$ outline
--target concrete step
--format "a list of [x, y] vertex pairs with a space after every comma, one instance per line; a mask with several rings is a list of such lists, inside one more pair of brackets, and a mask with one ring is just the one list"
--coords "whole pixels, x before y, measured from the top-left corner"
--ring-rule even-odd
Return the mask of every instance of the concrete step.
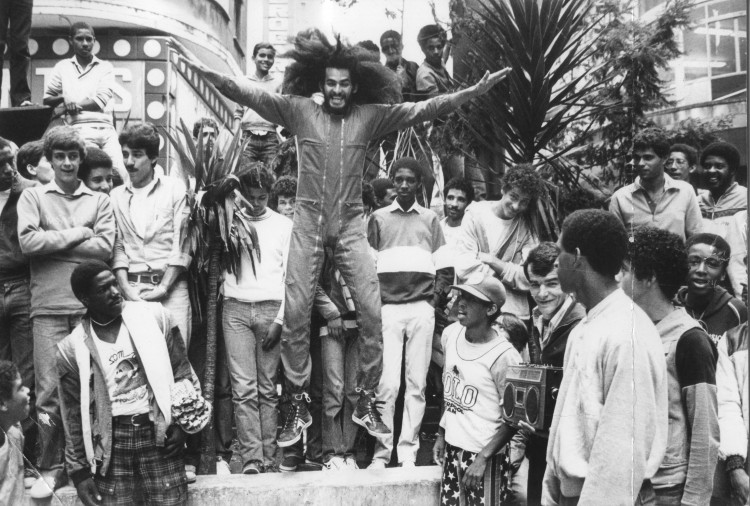
[[[335, 471], [267, 474], [248, 476], [241, 475], [221, 476], [209, 475], [199, 476], [196, 483], [189, 485], [188, 506], [312, 506], [316, 505], [335, 506], [433, 506], [439, 503], [440, 468], [436, 466], [422, 466], [407, 470], [400, 468], [389, 468], [382, 470]], [[37, 501], [27, 498], [26, 506], [78, 506], [82, 504], [78, 499], [74, 488], [69, 486], [58, 490], [55, 497], [47, 501]]]

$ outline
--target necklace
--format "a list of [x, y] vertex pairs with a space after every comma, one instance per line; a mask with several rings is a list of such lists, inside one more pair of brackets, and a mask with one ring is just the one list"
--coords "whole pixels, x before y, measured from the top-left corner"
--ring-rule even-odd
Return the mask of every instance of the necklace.
[[112, 323], [119, 318], [120, 318], [120, 315], [117, 316], [108, 322], [102, 323], [101, 323], [90, 317], [91, 322], [97, 325], [98, 326], [103, 327], [108, 325]]

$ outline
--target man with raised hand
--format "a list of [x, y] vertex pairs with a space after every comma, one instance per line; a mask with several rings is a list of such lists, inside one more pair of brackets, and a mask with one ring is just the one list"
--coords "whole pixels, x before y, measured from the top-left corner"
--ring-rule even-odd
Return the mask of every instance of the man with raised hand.
[[[293, 445], [311, 423], [306, 400], [310, 375], [309, 324], [314, 293], [326, 246], [332, 247], [335, 262], [350, 290], [361, 326], [359, 387], [360, 397], [353, 419], [375, 436], [381, 437], [390, 432], [380, 419], [375, 403], [374, 392], [378, 385], [382, 369], [382, 336], [379, 292], [374, 264], [363, 229], [362, 172], [365, 162], [365, 148], [370, 140], [450, 112], [488, 91], [509, 73], [508, 69], [486, 74], [478, 83], [463, 90], [418, 103], [396, 103], [400, 97], [398, 81], [390, 70], [363, 57], [362, 51], [342, 45], [339, 40], [334, 47], [316, 38], [297, 41], [296, 48], [291, 54], [295, 61], [288, 67], [286, 80], [297, 96], [274, 94], [248, 84], [245, 79], [215, 73], [178, 44], [188, 67], [202, 75], [227, 97], [253, 109], [266, 119], [287, 129], [298, 138], [299, 184], [288, 263], [282, 357], [292, 404], [278, 441], [281, 447]], [[322, 106], [308, 97], [317, 89], [325, 96]]]

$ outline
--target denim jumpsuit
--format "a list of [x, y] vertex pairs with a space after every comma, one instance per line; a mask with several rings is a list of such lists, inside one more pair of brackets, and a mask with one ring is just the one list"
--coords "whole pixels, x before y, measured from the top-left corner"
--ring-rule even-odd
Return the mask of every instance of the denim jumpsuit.
[[253, 109], [266, 120], [284, 127], [298, 137], [298, 187], [286, 276], [285, 307], [281, 354], [289, 393], [300, 393], [308, 389], [311, 367], [309, 354], [311, 309], [326, 246], [334, 252], [333, 259], [351, 293], [360, 330], [360, 369], [356, 384], [370, 393], [377, 388], [382, 370], [382, 333], [379, 283], [365, 232], [362, 197], [362, 174], [368, 142], [390, 132], [449, 113], [457, 107], [451, 95], [443, 95], [423, 102], [392, 105], [353, 105], [345, 115], [331, 114], [311, 99], [270, 93], [242, 83], [243, 105]]

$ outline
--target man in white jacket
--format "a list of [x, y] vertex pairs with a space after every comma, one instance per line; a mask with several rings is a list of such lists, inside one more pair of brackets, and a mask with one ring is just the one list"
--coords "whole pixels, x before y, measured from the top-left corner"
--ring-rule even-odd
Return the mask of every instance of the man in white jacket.
[[661, 341], [657, 330], [646, 314], [619, 288], [615, 277], [619, 272], [627, 251], [628, 237], [624, 227], [615, 216], [604, 211], [590, 209], [573, 213], [565, 220], [559, 242], [562, 251], [557, 259], [559, 280], [564, 291], [575, 294], [576, 298], [587, 310], [587, 315], [570, 334], [565, 352], [563, 380], [557, 398], [547, 451], [547, 467], [544, 480], [543, 501], [545, 505], [605, 504], [618, 505], [649, 504], [655, 499], [650, 480], [659, 468], [665, 453], [668, 433], [667, 372]]

